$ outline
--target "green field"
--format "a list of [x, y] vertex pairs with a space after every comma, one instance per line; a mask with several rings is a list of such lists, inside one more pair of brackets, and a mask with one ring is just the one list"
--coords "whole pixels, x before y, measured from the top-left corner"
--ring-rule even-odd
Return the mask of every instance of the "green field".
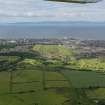
[[[71, 105], [72, 105], [73, 102], [71, 101], [75, 100], [75, 97], [81, 97], [81, 98], [77, 100], [80, 100], [82, 104], [84, 99], [81, 94], [84, 94], [80, 92], [83, 90], [82, 89], [86, 87], [87, 89], [87, 85], [93, 87], [97, 87], [92, 84], [93, 83], [98, 84], [100, 81], [100, 85], [102, 78], [104, 81], [104, 83], [102, 85], [105, 86], [105, 81], [104, 77], [99, 73], [100, 74], [92, 73], [92, 75], [90, 71], [90, 74], [86, 73], [85, 74], [87, 77], [84, 76], [84, 73], [75, 73], [75, 71], [71, 72], [72, 71], [63, 71], [65, 75], [65, 73], [67, 73], [66, 77], [61, 74], [63, 73], [47, 71], [45, 67], [45, 69], [42, 68], [41, 70], [37, 68], [38, 69], [34, 68], [30, 69], [25, 68], [25, 70], [22, 68], [19, 70], [11, 72], [13, 73], [12, 89], [10, 92], [10, 72], [1, 72], [0, 75], [0, 83], [2, 84], [0, 87], [0, 92], [1, 96], [0, 101], [1, 102], [0, 105], [19, 105], [17, 104], [24, 105], [29, 105], [33, 103], [39, 103], [39, 105], [50, 105], [54, 100], [55, 104], [60, 105], [66, 101], [67, 100], [69, 100], [69, 104], [68, 103], [64, 105], [68, 105], [71, 103]], [[101, 79], [96, 79], [97, 75], [98, 76], [102, 77]], [[91, 77], [92, 78], [88, 78], [88, 75], [89, 75], [91, 74]], [[75, 90], [79, 92], [77, 93], [75, 93]], [[80, 79], [79, 77], [80, 75], [82, 76]], [[44, 78], [43, 75], [43, 70], [44, 72]], [[70, 76], [70, 80], [68, 79]], [[88, 105], [89, 101], [86, 105]], [[69, 99], [73, 98], [72, 99], [72, 100]], [[85, 100], [86, 102], [88, 101], [86, 100]], [[92, 82], [93, 79], [94, 81]], [[82, 72], [81, 70], [80, 72]], [[95, 78], [96, 80], [94, 80]], [[79, 78], [79, 81], [78, 79]], [[79, 96], [78, 94], [79, 93]]]
[[62, 71], [65, 77], [66, 78], [72, 82], [72, 86], [78, 88], [85, 88], [100, 87], [105, 87], [105, 74], [100, 73], [91, 71], [77, 71], [71, 70], [73, 71], [69, 70], [65, 70], [63, 71]]
[[[96, 72], [95, 70], [91, 71], [88, 71], [83, 68], [79, 68], [77, 71], [77, 67], [73, 70], [69, 67], [75, 64], [71, 63], [69, 63], [73, 61], [75, 56], [75, 52], [70, 49], [63, 47], [65, 46], [57, 45], [36, 45], [32, 47], [31, 51], [34, 52], [32, 53], [27, 53], [23, 54], [19, 53], [10, 54], [10, 53], [0, 57], [0, 85], [0, 105], [102, 105], [99, 103], [102, 103], [105, 98], [105, 74], [102, 72]], [[32, 54], [34, 53], [38, 53], [38, 55], [36, 55]], [[94, 100], [95, 100], [99, 101], [98, 102], [97, 104]], [[5, 66], [1, 65], [5, 63]], [[85, 71], [82, 70], [84, 69]]]
[[69, 63], [76, 66], [75, 67], [82, 69], [90, 69], [94, 71], [105, 71], [105, 61], [100, 59], [101, 58], [97, 59], [99, 58], [95, 59], [94, 58], [90, 59], [81, 59], [76, 61], [75, 59], [73, 62], [73, 60]]
[[40, 53], [40, 55], [43, 55], [41, 56], [46, 57], [50, 59], [58, 59], [62, 60], [67, 57], [73, 56], [74, 54], [75, 53], [71, 50], [66, 48], [62, 45], [35, 45], [32, 49], [32, 50]]
[[63, 66], [65, 66], [76, 68], [79, 70], [80, 69], [96, 71], [103, 71], [104, 73], [105, 69], [105, 62], [104, 58], [98, 58], [82, 59], [76, 60], [75, 56], [77, 53], [77, 52], [71, 49], [65, 48], [65, 46], [61, 45], [36, 45], [32, 47], [32, 51], [37, 52], [43, 57], [45, 57], [47, 59], [47, 63], [49, 63], [54, 65], [58, 65], [67, 64]]

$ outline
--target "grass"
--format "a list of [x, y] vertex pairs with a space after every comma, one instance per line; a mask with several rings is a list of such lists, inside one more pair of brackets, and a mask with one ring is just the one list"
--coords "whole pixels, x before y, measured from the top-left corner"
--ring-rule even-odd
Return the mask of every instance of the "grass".
[[75, 69], [82, 70], [83, 70], [83, 69], [88, 71], [89, 70], [96, 71], [105, 72], [105, 61], [103, 61], [97, 58], [98, 59], [92, 59], [94, 58], [88, 59], [83, 59], [77, 60], [74, 58], [75, 59], [70, 59], [72, 60], [68, 61], [68, 65], [66, 66], [71, 67]]
[[[47, 72], [47, 68], [46, 66], [38, 69], [37, 67], [37, 69], [33, 67], [29, 69], [26, 65], [26, 67], [25, 69], [21, 67], [20, 66], [19, 70], [13, 71], [13, 81], [11, 82], [14, 82], [13, 87], [13, 91], [11, 91], [15, 94], [9, 94], [9, 76], [10, 76], [9, 72], [5, 72], [5, 71], [0, 72], [0, 83], [2, 83], [2, 85], [0, 87], [0, 105], [19, 105], [17, 104], [24, 105], [28, 105], [32, 104], [33, 105], [36, 103], [37, 103], [40, 105], [50, 105], [54, 102], [55, 105], [60, 105], [63, 103], [65, 103], [65, 105], [72, 105], [72, 100], [74, 100], [74, 98], [72, 97], [78, 98], [78, 102], [80, 100], [81, 103], [86, 102], [87, 104], [85, 105], [90, 105], [84, 97], [81, 89], [91, 85], [93, 86], [93, 82], [95, 82], [95, 84], [100, 82], [100, 83], [104, 83], [105, 81], [104, 77], [99, 73], [86, 72], [80, 71], [79, 73], [75, 71], [63, 70], [64, 75], [61, 74], [63, 73], [51, 71], [48, 70]], [[43, 90], [43, 69], [45, 72], [45, 90]], [[100, 80], [96, 79], [97, 77], [101, 77]], [[19, 67], [19, 66], [20, 65], [16, 66]], [[90, 78], [87, 77], [91, 76], [90, 77]], [[79, 87], [78, 89], [76, 88]], [[103, 82], [102, 81], [103, 79]], [[77, 87], [74, 87], [75, 86]]]
[[104, 71], [105, 69], [105, 61], [102, 62], [101, 60], [97, 59], [81, 59], [80, 61], [79, 59], [78, 65], [82, 70], [84, 68], [85, 69], [87, 68], [90, 69], [88, 68], [98, 70], [100, 69]]
[[11, 63], [12, 62], [16, 61], [19, 57], [15, 56], [0, 56], [0, 61], [6, 61]]
[[95, 88], [91, 91], [92, 90], [87, 90], [87, 94], [89, 98], [90, 97], [94, 99], [100, 99], [98, 100], [105, 99], [105, 88]]
[[100, 73], [89, 71], [75, 71], [71, 70], [73, 71], [67, 70], [63, 70], [62, 72], [65, 77], [66, 78], [71, 81], [73, 87], [78, 88], [85, 88], [100, 87], [105, 87], [105, 75]]
[[[46, 58], [47, 59], [46, 63], [53, 66], [54, 64], [54, 66], [56, 65], [63, 66], [61, 65], [66, 64], [68, 66], [80, 69], [89, 70], [89, 69], [92, 70], [97, 71], [95, 70], [104, 72], [105, 70], [105, 61], [100, 59], [101, 58], [93, 59], [94, 58], [88, 59], [84, 59], [76, 60], [75, 58], [76, 52], [71, 49], [66, 48], [62, 45], [36, 45], [32, 47], [32, 51], [37, 52], [42, 56]], [[31, 63], [34, 61], [30, 61]], [[45, 64], [45, 61], [44, 62]]]
[[9, 73], [4, 71], [5, 72], [0, 72], [0, 84], [3, 84], [1, 85], [0, 86], [0, 94], [3, 93], [5, 93], [9, 91]]
[[67, 48], [66, 48], [62, 45], [37, 45], [33, 46], [32, 50], [35, 51], [39, 52], [42, 56], [53, 59], [60, 59], [60, 60], [65, 58], [66, 57], [70, 57], [74, 55], [74, 52], [71, 50]]
[[33, 65], [41, 65], [42, 63], [42, 61], [33, 59], [25, 59], [21, 62], [23, 63]]
[[[18, 57], [15, 56], [15, 53], [13, 54], [14, 56], [10, 57], [8, 56], [0, 57], [0, 61], [7, 60], [7, 62], [13, 62], [15, 63], [11, 69], [11, 65], [7, 71], [2, 71], [2, 68], [0, 68], [1, 72], [0, 73], [0, 84], [0, 105], [52, 105], [97, 105], [91, 101], [92, 97], [96, 97], [98, 99], [104, 99], [105, 75], [101, 73], [97, 72], [89, 71], [78, 71], [65, 68], [64, 66], [69, 65], [69, 66], [73, 65], [77, 66], [78, 64], [80, 67], [85, 69], [88, 66], [84, 67], [87, 63], [87, 65], [92, 65], [93, 61], [93, 69], [97, 63], [99, 61], [95, 59], [91, 61], [87, 60], [74, 61], [76, 59], [70, 59], [73, 58], [75, 54], [71, 49], [70, 49], [63, 47], [65, 46], [59, 45], [36, 45], [31, 48], [33, 52], [30, 56], [30, 54], [22, 54], [23, 59], [22, 59], [17, 63], [14, 62], [18, 61]], [[10, 89], [10, 70], [14, 70], [12, 72], [12, 87], [12, 91], [8, 90]], [[47, 59], [43, 60], [40, 57], [36, 58], [31, 55], [35, 52], [35, 53], [38, 52], [39, 56], [43, 58], [43, 57]], [[65, 59], [68, 61], [66, 65], [65, 63]], [[21, 54], [19, 52], [19, 58]], [[81, 63], [85, 62], [85, 65]], [[67, 58], [71, 57], [68, 60]], [[104, 63], [102, 62], [100, 61], [100, 63]], [[82, 67], [80, 66], [83, 65]]]
[[[53, 105], [53, 101], [55, 105], [61, 105], [64, 101], [69, 99], [62, 94], [60, 94], [56, 93], [55, 89], [49, 90], [50, 89], [44, 90], [43, 89], [42, 71], [41, 70], [29, 69], [31, 70], [26, 69], [22, 71], [22, 67], [21, 70], [13, 71], [13, 81], [11, 82], [14, 82], [13, 87], [12, 93], [18, 93], [16, 94], [9, 94], [9, 76], [10, 76], [9, 72], [3, 72], [5, 71], [0, 72], [0, 83], [2, 83], [2, 86], [0, 86], [0, 105], [18, 105], [18, 104], [22, 105], [26, 105], [38, 103], [41, 105], [50, 105], [52, 104]], [[52, 73], [46, 72], [46, 80], [52, 80], [56, 79], [54, 78], [55, 76], [57, 80], [58, 79], [65, 79], [59, 73], [53, 72]], [[49, 82], [46, 82], [46, 88], [50, 88], [50, 86], [54, 86], [59, 88], [59, 86], [63, 87], [65, 86], [64, 82], [60, 83], [58, 81], [57, 85], [55, 80], [54, 83], [50, 84]], [[40, 81], [38, 82], [33, 82], [35, 81]], [[5, 77], [6, 75], [6, 79]], [[48, 83], [48, 87], [47, 85]]]

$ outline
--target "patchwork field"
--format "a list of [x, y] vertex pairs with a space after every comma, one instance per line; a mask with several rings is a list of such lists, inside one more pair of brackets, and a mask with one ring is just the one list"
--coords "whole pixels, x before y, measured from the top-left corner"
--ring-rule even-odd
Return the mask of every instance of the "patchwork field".
[[[104, 90], [105, 92], [105, 75], [103, 72], [89, 71], [77, 70], [78, 69], [73, 70], [68, 67], [66, 68], [67, 65], [71, 66], [70, 65], [70, 61], [74, 56], [75, 52], [71, 51], [71, 50], [64, 47], [65, 46], [51, 45], [37, 45], [31, 48], [32, 52], [28, 54], [22, 55], [21, 57], [21, 53], [16, 53], [16, 55], [12, 53], [12, 57], [11, 54], [4, 55], [0, 57], [0, 85], [0, 105], [102, 105], [99, 103], [102, 103], [105, 97]], [[32, 54], [35, 52], [39, 53], [40, 56], [34, 55]], [[68, 57], [69, 59], [65, 58]]]

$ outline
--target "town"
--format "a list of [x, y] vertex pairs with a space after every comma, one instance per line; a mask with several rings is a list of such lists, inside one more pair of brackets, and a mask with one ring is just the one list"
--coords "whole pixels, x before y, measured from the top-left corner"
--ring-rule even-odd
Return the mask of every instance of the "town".
[[30, 47], [34, 45], [39, 45], [37, 44], [42, 45], [63, 45], [68, 48], [72, 49], [78, 52], [79, 52], [76, 56], [77, 59], [84, 58], [90, 58], [105, 57], [105, 40], [82, 40], [74, 38], [69, 37], [66, 37], [62, 38], [47, 38], [31, 39], [0, 39], [0, 44], [1, 48], [0, 49], [0, 53], [7, 52], [15, 51], [20, 52], [24, 52], [28, 51]]

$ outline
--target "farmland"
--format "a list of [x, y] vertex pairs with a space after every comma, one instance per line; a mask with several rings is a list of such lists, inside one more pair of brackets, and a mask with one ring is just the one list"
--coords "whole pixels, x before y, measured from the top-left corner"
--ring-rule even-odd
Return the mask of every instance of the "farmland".
[[[3, 85], [0, 85], [0, 105], [52, 105], [102, 105], [99, 103], [102, 103], [105, 97], [104, 90], [105, 92], [105, 75], [103, 71], [102, 72], [98, 72], [94, 70], [92, 71], [84, 70], [86, 69], [83, 67], [78, 69], [78, 71], [76, 66], [75, 68], [77, 69], [74, 69], [78, 62], [77, 61], [75, 65], [73, 63], [69, 63], [74, 61], [74, 59], [76, 52], [61, 45], [35, 45], [31, 47], [30, 52], [24, 53], [7, 53], [1, 56], [0, 59], [0, 67], [1, 65], [0, 72], [0, 83]], [[8, 66], [3, 66], [2, 63], [6, 65]], [[93, 100], [97, 100], [97, 102], [95, 101]]]

